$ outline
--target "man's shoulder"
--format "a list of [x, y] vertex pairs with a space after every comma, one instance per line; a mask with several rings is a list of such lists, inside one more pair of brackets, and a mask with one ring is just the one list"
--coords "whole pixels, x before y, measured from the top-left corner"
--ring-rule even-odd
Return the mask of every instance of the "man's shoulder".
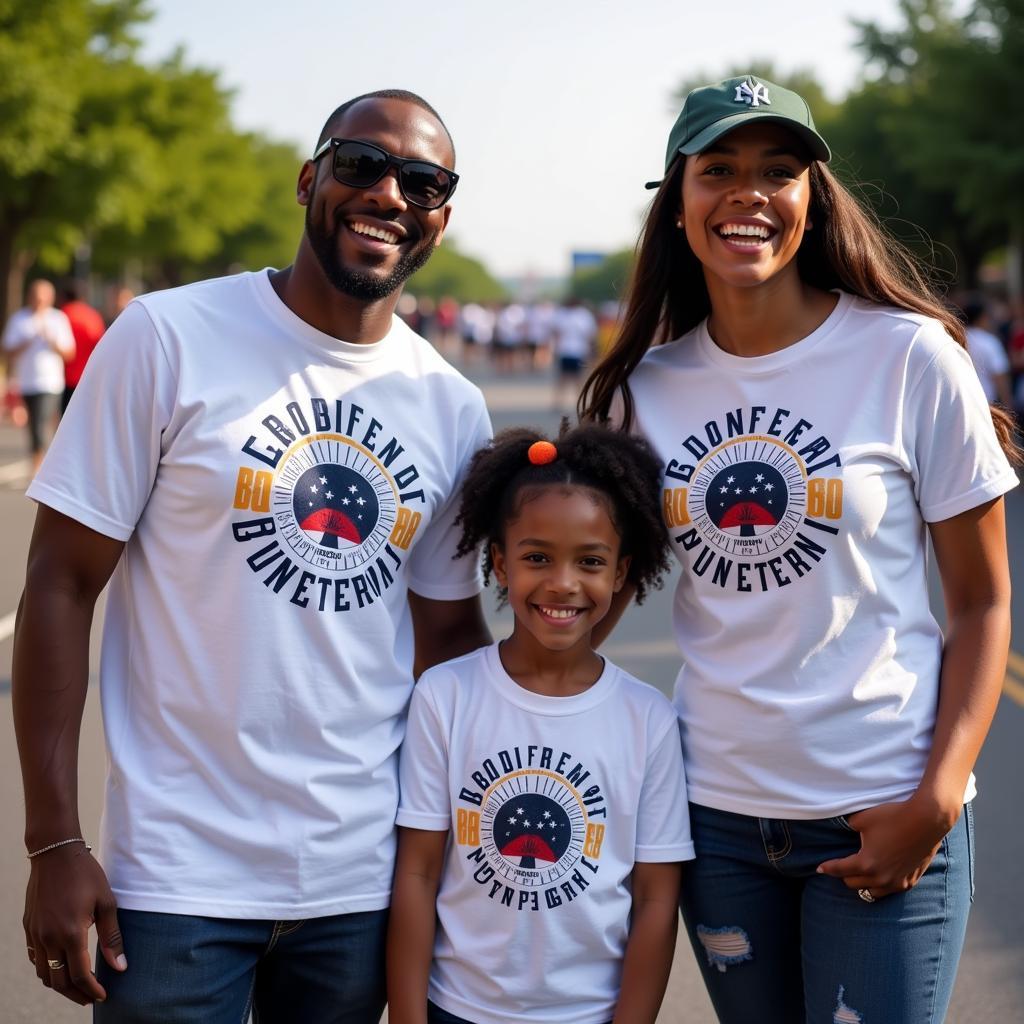
[[175, 287], [148, 292], [136, 297], [133, 301], [140, 304], [151, 313], [166, 313], [178, 308], [229, 301], [252, 293], [256, 276], [253, 272], [244, 272], [233, 275], [207, 279]]
[[392, 330], [398, 333], [407, 348], [410, 358], [407, 369], [424, 377], [436, 377], [444, 385], [446, 397], [456, 394], [464, 398], [466, 403], [486, 407], [482, 390], [452, 364], [446, 360], [428, 340], [416, 332], [396, 315]]

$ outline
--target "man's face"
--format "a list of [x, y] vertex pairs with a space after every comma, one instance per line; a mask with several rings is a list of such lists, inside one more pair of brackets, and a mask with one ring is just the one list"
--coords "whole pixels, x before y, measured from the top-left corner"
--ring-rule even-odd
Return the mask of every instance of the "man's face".
[[[314, 164], [307, 161], [299, 177], [298, 201], [306, 206], [305, 228], [309, 243], [325, 276], [338, 291], [365, 302], [382, 299], [394, 292], [427, 261], [441, 239], [451, 211], [447, 205], [437, 210], [426, 210], [407, 202], [400, 192], [396, 169], [391, 167], [381, 180], [366, 189], [351, 188], [336, 181], [332, 172], [332, 155], [330, 151]], [[330, 136], [371, 142], [398, 157], [418, 159], [453, 168], [454, 155], [443, 127], [429, 112], [410, 102], [392, 99], [366, 99], [349, 108], [331, 127]]]

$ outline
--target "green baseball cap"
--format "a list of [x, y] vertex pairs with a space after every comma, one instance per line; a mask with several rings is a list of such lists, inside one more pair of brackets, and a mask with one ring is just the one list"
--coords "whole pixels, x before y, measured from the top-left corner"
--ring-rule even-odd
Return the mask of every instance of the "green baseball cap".
[[[781, 124], [791, 130], [804, 142], [813, 158], [826, 163], [832, 157], [829, 148], [815, 128], [809, 107], [803, 98], [796, 93], [748, 74], [696, 89], [689, 93], [669, 136], [665, 165], [666, 175], [680, 153], [687, 155], [700, 153], [725, 134], [742, 125], [756, 120]], [[647, 183], [647, 188], [659, 188], [661, 181]]]

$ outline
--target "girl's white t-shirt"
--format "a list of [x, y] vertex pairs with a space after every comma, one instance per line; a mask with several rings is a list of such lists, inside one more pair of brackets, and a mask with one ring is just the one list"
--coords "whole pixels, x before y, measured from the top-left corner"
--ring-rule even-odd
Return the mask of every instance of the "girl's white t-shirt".
[[955, 516], [1008, 492], [1018, 481], [996, 440], [987, 403], [967, 352], [933, 319], [840, 294], [834, 311], [813, 333], [785, 350], [747, 359], [726, 353], [710, 337], [705, 322], [678, 340], [649, 351], [629, 380], [635, 406], [632, 430], [650, 440], [663, 463], [665, 519], [682, 570], [675, 596], [674, 629], [684, 661], [675, 689], [692, 802], [746, 815], [806, 819], [837, 815], [910, 796], [922, 777], [935, 723], [943, 635], [928, 606], [926, 525]]
[[631, 907], [630, 874], [636, 862], [674, 862], [693, 858], [677, 721], [670, 703], [653, 688], [636, 680], [608, 661], [598, 681], [584, 693], [560, 699], [523, 690], [504, 670], [496, 644], [427, 671], [415, 686], [401, 759], [400, 827], [451, 831], [437, 904], [438, 924], [428, 997], [447, 1011], [481, 1024], [513, 1024], [522, 1020], [548, 1024], [602, 1024], [612, 1019], [619, 989]]

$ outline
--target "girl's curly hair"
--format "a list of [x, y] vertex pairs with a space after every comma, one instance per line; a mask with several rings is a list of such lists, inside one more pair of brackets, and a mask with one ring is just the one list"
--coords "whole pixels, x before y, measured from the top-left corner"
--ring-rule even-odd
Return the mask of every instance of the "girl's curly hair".
[[663, 574], [669, 570], [668, 539], [661, 508], [661, 464], [646, 441], [596, 424], [587, 424], [570, 429], [565, 421], [556, 442], [557, 458], [545, 465], [531, 464], [527, 452], [533, 443], [549, 439], [528, 427], [505, 429], [474, 455], [460, 493], [460, 505], [456, 523], [462, 530], [456, 557], [473, 554], [482, 543], [484, 581], [488, 583], [493, 571], [491, 543], [503, 544], [506, 524], [516, 518], [523, 503], [539, 488], [552, 484], [583, 487], [594, 491], [606, 502], [610, 518], [621, 541], [621, 554], [632, 556], [626, 579], [636, 587], [636, 603], [641, 603], [650, 587], [661, 587]]

